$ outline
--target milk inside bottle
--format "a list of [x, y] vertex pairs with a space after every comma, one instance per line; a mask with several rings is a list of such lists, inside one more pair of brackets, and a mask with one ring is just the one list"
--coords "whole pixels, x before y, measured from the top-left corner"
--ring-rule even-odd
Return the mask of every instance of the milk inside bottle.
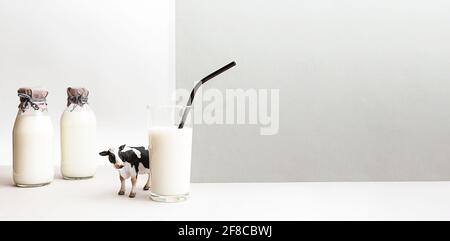
[[36, 187], [46, 185], [52, 182], [54, 177], [54, 136], [52, 122], [47, 110], [47, 104], [46, 99], [48, 95], [48, 90], [41, 88], [22, 88], [17, 91], [20, 98], [19, 109], [14, 126], [13, 133], [13, 179], [15, 184], [20, 187]]
[[61, 170], [62, 174], [65, 179], [82, 179], [91, 178], [95, 175], [97, 166], [96, 151], [96, 118], [94, 113], [88, 103], [89, 91], [84, 88], [68, 88], [67, 92], [68, 96], [67, 108], [63, 113], [61, 119]]
[[179, 129], [178, 125], [185, 109], [191, 107], [171, 106], [166, 107], [161, 107], [149, 108], [149, 119], [150, 123], [148, 131], [150, 158], [151, 182], [151, 197], [154, 201], [167, 202], [178, 202], [188, 199], [190, 192], [191, 162], [192, 144], [192, 139], [193, 129], [189, 121], [183, 129]]

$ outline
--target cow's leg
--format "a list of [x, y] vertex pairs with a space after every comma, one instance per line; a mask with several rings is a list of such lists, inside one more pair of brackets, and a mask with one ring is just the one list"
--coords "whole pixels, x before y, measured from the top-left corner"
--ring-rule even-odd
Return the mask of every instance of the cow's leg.
[[137, 180], [137, 176], [138, 175], [134, 176], [131, 177], [132, 187], [129, 197], [131, 198], [135, 198], [136, 196], [136, 186]]
[[120, 190], [118, 194], [119, 195], [125, 195], [125, 188], [126, 190], [125, 185], [125, 178], [123, 178], [120, 174], [119, 177], [120, 175], [121, 186]]
[[144, 186], [144, 190], [147, 191], [150, 189], [151, 185], [151, 176], [152, 175], [148, 174], [148, 179], [146, 185]]

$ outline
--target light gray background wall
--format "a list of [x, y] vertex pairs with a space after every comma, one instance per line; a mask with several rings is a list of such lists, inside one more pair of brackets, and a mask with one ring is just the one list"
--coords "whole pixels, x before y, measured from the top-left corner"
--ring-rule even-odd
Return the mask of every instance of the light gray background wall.
[[193, 82], [217, 67], [235, 58], [240, 67], [210, 83], [209, 88], [280, 88], [280, 133], [276, 136], [261, 137], [256, 126], [197, 126], [194, 141], [193, 175], [196, 181], [280, 181], [415, 180], [450, 180], [450, 2], [443, 0], [214, 0], [178, 0], [177, 5], [177, 78], [179, 87], [190, 88]]
[[[239, 67], [210, 83], [208, 88], [280, 88], [280, 133], [276, 136], [260, 136], [258, 126], [196, 126], [194, 141], [193, 181], [312, 181], [353, 180], [450, 180], [450, 115], [447, 110], [450, 103], [450, 5], [447, 1], [365, 0], [178, 0], [177, 5], [177, 60], [178, 87], [191, 88], [193, 82], [217, 67], [233, 59], [239, 63]], [[167, 0], [142, 1], [100, 0], [0, 0], [0, 88], [2, 92], [0, 119], [0, 164], [11, 164], [11, 130], [17, 108], [16, 88], [25, 85], [45, 85], [51, 89], [50, 106], [56, 129], [60, 113], [64, 107], [66, 85], [84, 85], [92, 89], [92, 104], [99, 118], [99, 148], [126, 143], [146, 143], [144, 108], [147, 103], [154, 103], [165, 96], [164, 90], [173, 88], [173, 83], [165, 81], [173, 76], [173, 36], [170, 21], [174, 11]]]

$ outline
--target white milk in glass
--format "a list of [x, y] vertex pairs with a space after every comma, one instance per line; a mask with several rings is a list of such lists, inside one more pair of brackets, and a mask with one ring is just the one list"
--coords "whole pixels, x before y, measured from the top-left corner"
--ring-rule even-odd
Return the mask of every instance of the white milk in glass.
[[176, 202], [188, 199], [190, 192], [191, 164], [192, 146], [192, 139], [193, 131], [191, 122], [189, 120], [191, 116], [190, 114], [186, 120], [184, 128], [179, 129], [178, 126], [185, 110], [191, 107], [173, 106], [161, 107], [149, 108], [149, 119], [150, 123], [148, 131], [150, 159], [151, 181], [151, 198], [156, 201], [165, 202]]
[[96, 157], [96, 118], [94, 113], [88, 104], [89, 90], [82, 88], [68, 88], [68, 107], [63, 113], [61, 119], [61, 170], [62, 174], [65, 179], [84, 179], [93, 177], [95, 175], [97, 166]]
[[176, 127], [155, 127], [149, 129], [149, 143], [151, 143], [151, 155], [152, 193], [162, 196], [176, 196], [182, 194], [189, 194], [190, 190], [190, 180], [192, 141], [192, 128], [177, 129]]
[[20, 99], [19, 111], [14, 125], [13, 134], [13, 178], [16, 185], [20, 187], [33, 187], [45, 185], [51, 183], [54, 177], [54, 135], [52, 122], [50, 117], [47, 112], [47, 107], [46, 98], [49, 92], [44, 89], [38, 88], [23, 88], [18, 91]]

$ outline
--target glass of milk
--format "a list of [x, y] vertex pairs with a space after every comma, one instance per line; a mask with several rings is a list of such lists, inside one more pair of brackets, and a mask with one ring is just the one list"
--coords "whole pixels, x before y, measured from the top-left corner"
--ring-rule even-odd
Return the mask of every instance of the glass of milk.
[[54, 136], [52, 121], [48, 113], [46, 100], [48, 93], [47, 89], [39, 88], [22, 88], [17, 91], [20, 98], [19, 110], [15, 122], [13, 132], [13, 178], [16, 186], [23, 187], [37, 187], [46, 185], [52, 182], [54, 177]]
[[188, 199], [190, 192], [191, 161], [193, 128], [192, 127], [192, 114], [188, 115], [183, 129], [178, 129], [178, 126], [186, 109], [192, 107], [178, 106], [159, 106], [155, 107], [148, 107], [149, 121], [149, 127], [148, 131], [150, 158], [151, 180], [151, 199], [155, 201], [164, 202], [180, 202]]
[[93, 111], [88, 104], [89, 91], [84, 88], [68, 88], [67, 91], [68, 96], [66, 109], [63, 113], [61, 119], [61, 172], [63, 177], [68, 180], [75, 180], [92, 178], [95, 175], [97, 166], [96, 141], [96, 117]]

